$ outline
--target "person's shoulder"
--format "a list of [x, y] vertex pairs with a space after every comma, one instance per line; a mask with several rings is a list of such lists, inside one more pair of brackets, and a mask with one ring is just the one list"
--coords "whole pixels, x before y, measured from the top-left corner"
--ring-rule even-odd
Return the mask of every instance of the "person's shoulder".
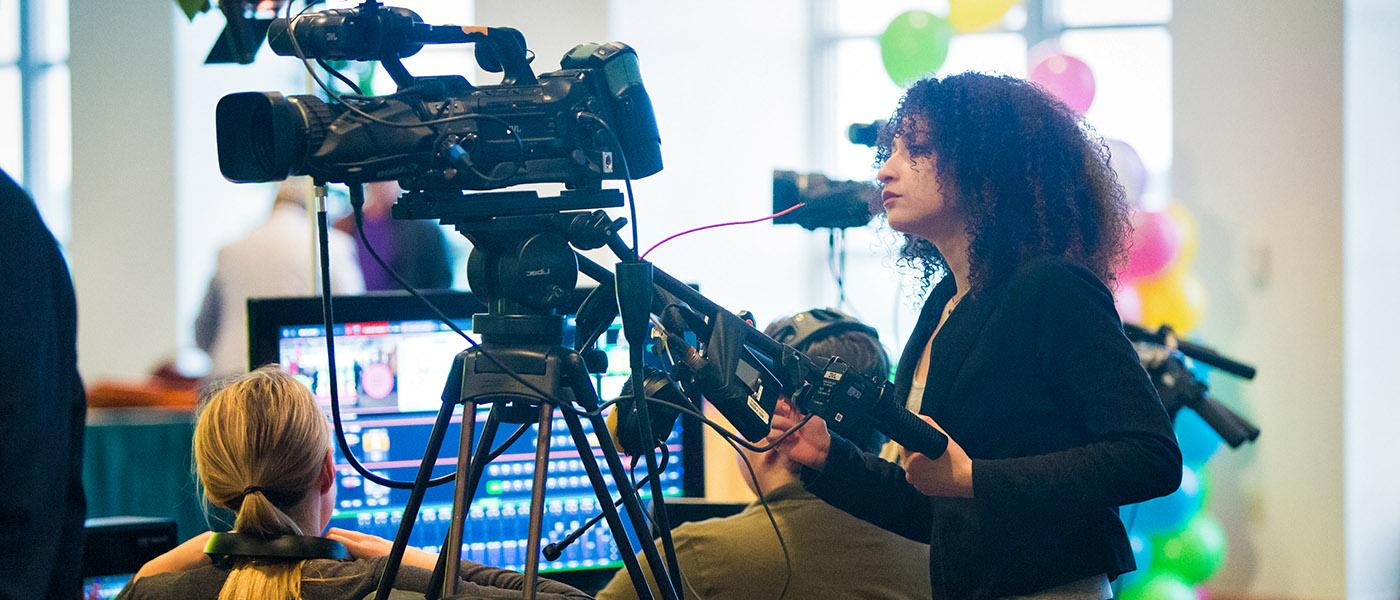
[[149, 575], [136, 580], [127, 585], [118, 597], [123, 600], [156, 600], [209, 597], [217, 595], [228, 575], [228, 571], [209, 565], [205, 565], [194, 569]]
[[[314, 559], [304, 563], [302, 572], [304, 597], [311, 599], [361, 597], [377, 588], [387, 557], [381, 557], [347, 560]], [[431, 571], [408, 565], [401, 565], [394, 583], [394, 590], [421, 593], [426, 592], [431, 576]]]
[[1020, 298], [1039, 297], [1043, 300], [1067, 294], [1111, 297], [1111, 293], [1107, 285], [1092, 271], [1084, 266], [1064, 257], [1054, 256], [1038, 256], [1025, 261], [1007, 275], [1006, 288]]

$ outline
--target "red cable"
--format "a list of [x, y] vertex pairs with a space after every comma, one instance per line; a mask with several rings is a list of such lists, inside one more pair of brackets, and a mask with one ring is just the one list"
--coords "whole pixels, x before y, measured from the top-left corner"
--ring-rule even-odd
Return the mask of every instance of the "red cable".
[[645, 252], [641, 256], [642, 259], [663, 244], [673, 239], [692, 233], [708, 229], [727, 226], [740, 225], [756, 223], [777, 218], [788, 214], [805, 206], [807, 203], [799, 203], [795, 205], [775, 214], [750, 220], [720, 223], [708, 225], [687, 230], [669, 236], [652, 246]]

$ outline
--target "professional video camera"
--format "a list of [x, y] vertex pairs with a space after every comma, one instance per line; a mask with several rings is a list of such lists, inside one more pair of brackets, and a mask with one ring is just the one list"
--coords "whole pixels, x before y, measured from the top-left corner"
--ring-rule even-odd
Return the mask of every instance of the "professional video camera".
[[[397, 179], [405, 190], [491, 190], [527, 183], [560, 182], [574, 188], [596, 187], [603, 179], [642, 178], [662, 169], [659, 137], [651, 104], [640, 77], [636, 53], [622, 43], [580, 44], [561, 59], [561, 69], [536, 76], [529, 66], [523, 36], [513, 28], [430, 26], [410, 10], [367, 2], [358, 8], [325, 11], [271, 22], [268, 43], [278, 55], [321, 60], [379, 60], [399, 86], [395, 94], [376, 97], [341, 95], [329, 103], [310, 95], [284, 96], [273, 91], [228, 94], [217, 104], [216, 117], [220, 169], [227, 179], [239, 183], [277, 181], [292, 175], [308, 175], [320, 182], [366, 182]], [[435, 43], [476, 43], [476, 60], [485, 71], [504, 73], [500, 85], [474, 86], [460, 75], [413, 77], [399, 60]], [[625, 169], [614, 163], [619, 152], [626, 157]]]
[[774, 224], [797, 224], [807, 229], [860, 227], [868, 224], [872, 216], [870, 208], [871, 201], [879, 191], [873, 182], [832, 180], [821, 174], [802, 174], [792, 171], [777, 170], [773, 174], [773, 209], [775, 213], [780, 213], [800, 203], [806, 203], [804, 209], [774, 218]]
[[[773, 218], [773, 224], [795, 224], [810, 230], [825, 228], [840, 229], [865, 226], [872, 219], [871, 204], [878, 194], [878, 187], [874, 182], [864, 181], [835, 180], [818, 173], [805, 174], [786, 170], [775, 170], [773, 174], [773, 213], [781, 213], [799, 204], [805, 204], [804, 209]], [[856, 123], [849, 126], [848, 140], [855, 145], [876, 146], [879, 131], [884, 122], [876, 121], [871, 123]]]
[[1170, 328], [1164, 326], [1153, 332], [1125, 322], [1124, 331], [1137, 349], [1142, 366], [1146, 369], [1169, 415], [1174, 419], [1182, 409], [1194, 410], [1230, 447], [1235, 448], [1257, 439], [1261, 432], [1255, 425], [1211, 396], [1205, 383], [1191, 371], [1187, 363], [1187, 358], [1246, 380], [1253, 379], [1256, 374], [1254, 367], [1222, 355], [1210, 348], [1179, 338]]

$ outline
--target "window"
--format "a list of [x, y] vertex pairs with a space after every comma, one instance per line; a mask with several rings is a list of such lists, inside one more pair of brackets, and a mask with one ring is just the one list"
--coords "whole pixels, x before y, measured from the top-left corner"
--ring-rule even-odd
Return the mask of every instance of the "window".
[[67, 64], [68, 48], [68, 3], [64, 0], [0, 0], [0, 167], [31, 193], [50, 228], [61, 243], [67, 242], [69, 229], [69, 196], [71, 175], [69, 77]]
[[[1087, 63], [1095, 76], [1096, 95], [1085, 117], [1101, 136], [1125, 141], [1138, 151], [1150, 176], [1144, 204], [1164, 207], [1168, 194], [1171, 155], [1171, 38], [1167, 26], [1171, 17], [1170, 0], [1025, 0], [1008, 11], [1001, 23], [984, 32], [956, 34], [938, 75], [974, 70], [1026, 77], [1029, 58], [1039, 44], [1051, 42]], [[886, 0], [821, 0], [813, 4], [813, 101], [811, 166], [838, 179], [873, 179], [873, 151], [846, 141], [846, 128], [853, 124], [888, 118], [902, 92], [886, 75], [880, 57], [879, 36], [896, 15], [915, 8], [946, 16], [948, 0], [915, 3]], [[908, 293], [916, 283], [906, 278], [895, 290], [889, 284], [894, 234], [866, 228], [848, 232], [848, 258], [840, 259], [841, 250], [833, 249], [833, 258], [851, 261], [845, 276], [845, 308], [872, 322], [889, 343], [901, 343], [914, 319], [915, 303]], [[842, 299], [833, 281], [831, 299]]]

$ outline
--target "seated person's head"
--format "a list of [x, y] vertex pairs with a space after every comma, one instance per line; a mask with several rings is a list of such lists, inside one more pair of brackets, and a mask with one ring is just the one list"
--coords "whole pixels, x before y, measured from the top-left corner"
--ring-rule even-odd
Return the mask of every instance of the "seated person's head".
[[[332, 514], [335, 496], [333, 461], [327, 420], [307, 388], [294, 378], [271, 365], [233, 379], [212, 394], [200, 410], [195, 426], [194, 455], [197, 475], [208, 503], [236, 512], [234, 531], [271, 536], [284, 534], [318, 536], [323, 532]], [[238, 564], [225, 586], [225, 590], [235, 587], [241, 571], [259, 571], [247, 575], [255, 579], [271, 575], [270, 570], [290, 571], [300, 564], [275, 565]], [[299, 574], [287, 581], [300, 581]]]
[[[853, 370], [875, 377], [888, 378], [890, 370], [890, 361], [873, 328], [837, 311], [826, 309], [814, 309], [797, 315], [776, 320], [765, 329], [765, 334], [818, 360], [837, 356], [847, 362]], [[744, 449], [742, 453], [752, 465], [765, 494], [775, 486], [794, 481], [801, 467], [778, 452], [754, 452]], [[870, 426], [853, 426], [848, 423], [827, 422], [827, 426], [835, 433], [853, 442], [864, 451], [876, 453], [884, 442], [884, 436]], [[755, 488], [741, 461], [740, 472], [745, 474], [746, 483]]]

